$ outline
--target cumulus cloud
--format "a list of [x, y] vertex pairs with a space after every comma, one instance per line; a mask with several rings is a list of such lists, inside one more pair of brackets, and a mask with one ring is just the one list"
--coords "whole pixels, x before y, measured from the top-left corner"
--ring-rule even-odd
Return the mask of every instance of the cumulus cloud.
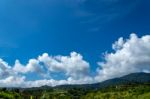
[[[53, 56], [48, 55], [48, 53], [45, 53], [41, 55], [34, 59], [29, 59], [28, 63], [25, 65], [21, 64], [19, 60], [16, 60], [15, 65], [11, 66], [6, 62], [4, 60], [0, 59], [0, 87], [37, 87], [45, 85], [52, 86], [60, 85], [65, 84], [84, 84], [88, 83], [99, 82], [109, 79], [122, 76], [130, 73], [139, 72], [150, 72], [150, 35], [146, 35], [141, 37], [139, 37], [135, 34], [131, 34], [129, 38], [125, 39], [121, 36], [113, 45], [112, 43], [112, 48], [114, 51], [110, 53], [106, 53], [104, 56], [104, 61], [100, 62], [98, 62], [99, 67], [95, 71], [98, 73], [94, 76], [90, 76], [90, 63], [85, 60], [84, 59], [82, 55], [76, 52], [71, 52], [70, 55], [66, 56], [59, 55]], [[29, 76], [25, 75], [29, 73], [32, 73], [37, 75], [46, 75], [50, 76], [50, 78], [46, 78], [43, 76], [41, 76], [41, 79], [36, 79], [35, 77], [35, 80], [29, 81]], [[51, 76], [51, 74], [56, 74], [54, 75], [62, 74], [66, 76], [56, 80], [55, 77]]]
[[73, 52], [69, 54], [71, 55], [69, 56], [61, 56], [61, 55], [53, 57], [50, 56], [46, 53], [45, 52], [42, 56], [38, 56], [40, 57], [38, 58], [40, 62], [43, 62], [47, 68], [50, 70], [48, 71], [55, 72], [63, 72], [68, 76], [70, 76], [74, 78], [84, 77], [85, 76], [89, 73], [89, 69], [90, 69], [89, 63], [84, 60], [83, 61], [83, 56], [75, 52]]
[[93, 78], [88, 76], [89, 77], [85, 77], [81, 79], [74, 79], [71, 77], [69, 77], [69, 78], [65, 80], [66, 79], [60, 80], [50, 79], [46, 79], [31, 81], [25, 81], [22, 83], [23, 87], [37, 87], [46, 85], [51, 86], [62, 85], [66, 84], [64, 85], [69, 84], [83, 84], [92, 83], [93, 82]]
[[17, 76], [10, 76], [4, 79], [0, 79], [0, 87], [23, 87], [23, 84], [25, 80], [25, 76], [19, 76], [21, 77]]
[[[78, 53], [74, 52], [71, 52], [69, 56], [64, 56], [60, 55], [54, 56], [50, 56], [46, 53], [45, 53], [37, 58], [35, 59], [30, 59], [28, 63], [25, 65], [21, 64], [19, 60], [16, 60], [14, 66], [9, 66], [5, 61], [1, 60], [0, 63], [1, 66], [0, 69], [2, 71], [0, 74], [1, 78], [0, 79], [0, 84], [1, 86], [14, 87], [21, 87], [19, 86], [28, 87], [36, 87], [46, 85], [53, 86], [63, 84], [81, 84], [89, 82], [93, 82], [93, 78], [89, 76], [90, 70], [90, 66], [88, 62], [84, 60], [82, 55]], [[51, 73], [55, 73], [56, 75], [60, 73], [63, 73], [66, 77], [59, 80], [56, 80], [52, 78], [46, 79], [42, 77], [42, 80], [28, 81], [28, 78], [24, 75], [30, 73], [35, 73], [39, 75], [46, 76], [51, 76]], [[11, 73], [15, 73], [15, 75], [13, 74], [9, 74]], [[4, 76], [5, 75], [7, 76]], [[13, 83], [10, 83], [11, 82]]]
[[0, 79], [2, 79], [8, 77], [12, 75], [16, 75], [16, 72], [13, 71], [11, 66], [9, 66], [7, 62], [6, 62], [2, 59], [0, 59]]
[[71, 52], [70, 55], [71, 56], [60, 56], [62, 55], [54, 56], [50, 56], [46, 53], [45, 53], [42, 55], [37, 58], [39, 59], [30, 59], [27, 65], [22, 65], [19, 60], [16, 60], [15, 64], [13, 68], [13, 70], [19, 73], [25, 73], [32, 72], [41, 73], [45, 70], [41, 67], [44, 67], [40, 64], [44, 64], [44, 66], [48, 71], [48, 72], [52, 73], [50, 72], [57, 72], [57, 73], [61, 72], [65, 73], [66, 76], [70, 76], [74, 78], [77, 78], [85, 76], [89, 73], [89, 67], [90, 69], [89, 63], [84, 60], [83, 61], [83, 57], [82, 55], [75, 52]]
[[34, 87], [38, 87], [46, 85], [51, 86], [61, 85], [68, 84], [84, 84], [88, 83], [93, 82], [93, 78], [89, 77], [86, 77], [82, 79], [78, 79], [76, 80], [70, 77], [69, 78], [65, 80], [66, 79], [62, 80], [49, 79], [45, 79], [30, 81], [26, 80], [26, 77], [24, 76], [16, 76], [18, 77], [12, 76], [10, 76], [4, 79], [1, 79], [0, 82], [0, 87], [18, 87], [27, 88]]
[[101, 68], [97, 69], [98, 75], [95, 77], [96, 81], [101, 81], [112, 78], [117, 77], [119, 77], [130, 73], [139, 72], [150, 72], [150, 35], [146, 35], [141, 37], [141, 38], [139, 37], [135, 34], [131, 34], [129, 39], [123, 39], [122, 37], [117, 40], [113, 45], [114, 52], [111, 53], [107, 53], [105, 56], [105, 62], [100, 62], [98, 63]]
[[14, 64], [13, 70], [20, 73], [24, 73], [33, 72], [42, 73], [43, 72], [42, 67], [39, 62], [38, 60], [34, 59], [30, 59], [27, 65], [25, 66], [21, 64], [19, 60], [16, 60], [15, 62], [15, 66]]

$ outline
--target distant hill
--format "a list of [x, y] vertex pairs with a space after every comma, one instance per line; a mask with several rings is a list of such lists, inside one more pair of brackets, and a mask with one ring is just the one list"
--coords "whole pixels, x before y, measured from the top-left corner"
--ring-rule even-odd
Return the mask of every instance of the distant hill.
[[[5, 99], [39, 99], [40, 96], [40, 99], [113, 99], [111, 98], [120, 99], [150, 99], [150, 73], [131, 73], [133, 74], [126, 75], [122, 77], [118, 78], [110, 79], [99, 83], [91, 84], [72, 85], [60, 85], [55, 87], [47, 86], [28, 88], [1, 88], [0, 91], [0, 98]], [[92, 97], [97, 97], [95, 98]]]
[[[90, 89], [99, 89], [111, 86], [121, 85], [130, 84], [137, 84], [150, 83], [150, 73], [132, 73], [130, 74], [129, 74], [119, 78], [110, 79], [102, 82], [91, 84], [85, 84], [69, 85], [61, 85], [53, 87], [45, 85], [45, 86], [40, 87], [24, 88], [18, 88], [21, 90], [33, 90], [31, 91], [36, 90], [48, 90], [59, 89], [68, 90], [74, 88]], [[15, 88], [8, 88], [6, 89], [13, 90], [17, 88]]]
[[129, 81], [137, 82], [142, 83], [146, 83], [150, 82], [150, 73], [133, 73], [122, 77], [120, 78], [125, 79]]
[[146, 83], [150, 83], [150, 73], [131, 73], [131, 74], [118, 78], [110, 79], [99, 83], [91, 84], [74, 85], [62, 85], [54, 87], [55, 88], [63, 89], [78, 88], [93, 89], [98, 89], [110, 86], [120, 85], [131, 84], [139, 84]]

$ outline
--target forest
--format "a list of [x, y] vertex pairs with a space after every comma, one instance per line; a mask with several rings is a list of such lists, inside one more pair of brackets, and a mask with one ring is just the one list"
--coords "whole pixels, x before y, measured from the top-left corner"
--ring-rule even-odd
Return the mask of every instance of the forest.
[[128, 84], [130, 85], [125, 85], [111, 86], [106, 88], [94, 90], [91, 89], [77, 88], [76, 87], [65, 90], [64, 89], [52, 88], [41, 88], [33, 89], [35, 88], [27, 89], [13, 89], [1, 88], [0, 91], [0, 97], [3, 99], [149, 99], [150, 97], [150, 84]]

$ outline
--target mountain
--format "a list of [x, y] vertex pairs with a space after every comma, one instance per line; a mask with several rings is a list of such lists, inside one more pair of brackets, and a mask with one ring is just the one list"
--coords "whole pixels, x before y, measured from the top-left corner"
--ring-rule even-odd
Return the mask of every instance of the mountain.
[[77, 88], [92, 89], [97, 89], [104, 88], [110, 86], [122, 85], [131, 84], [137, 84], [150, 83], [150, 73], [144, 73], [140, 72], [142, 73], [132, 73], [119, 78], [110, 79], [99, 83], [91, 84], [74, 85], [62, 85], [54, 87], [54, 88], [63, 89]]
[[126, 79], [126, 80], [135, 82], [144, 83], [149, 83], [150, 81], [150, 73], [134, 73], [127, 75], [123, 77], [120, 78], [125, 79]]
[[[97, 87], [99, 86], [100, 87], [104, 87], [116, 85], [129, 84], [137, 84], [146, 83], [150, 83], [150, 73], [132, 73], [130, 74], [129, 74], [119, 78], [110, 79], [100, 83], [96, 84], [96, 88]], [[94, 86], [95, 84], [91, 85]]]
[[[61, 85], [53, 87], [48, 86], [46, 85], [41, 87], [25, 88], [18, 88], [21, 90], [29, 90], [27, 91], [31, 90], [29, 91], [42, 90], [40, 91], [45, 90], [52, 90], [56, 89], [69, 90], [74, 88], [87, 89], [99, 89], [111, 86], [121, 85], [134, 84], [143, 84], [147, 83], [150, 84], [150, 73], [144, 73], [140, 72], [142, 73], [132, 73], [119, 78], [110, 79], [102, 82], [91, 84], [85, 84], [69, 85]], [[16, 88], [7, 88], [10, 90], [14, 90]]]

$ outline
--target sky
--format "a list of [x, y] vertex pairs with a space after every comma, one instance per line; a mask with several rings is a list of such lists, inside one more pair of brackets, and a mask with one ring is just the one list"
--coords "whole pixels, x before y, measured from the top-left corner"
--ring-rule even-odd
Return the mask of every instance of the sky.
[[150, 72], [150, 12], [150, 0], [1, 0], [0, 3], [0, 87], [37, 87], [45, 85], [54, 86], [64, 84], [77, 84], [94, 83], [136, 72]]

